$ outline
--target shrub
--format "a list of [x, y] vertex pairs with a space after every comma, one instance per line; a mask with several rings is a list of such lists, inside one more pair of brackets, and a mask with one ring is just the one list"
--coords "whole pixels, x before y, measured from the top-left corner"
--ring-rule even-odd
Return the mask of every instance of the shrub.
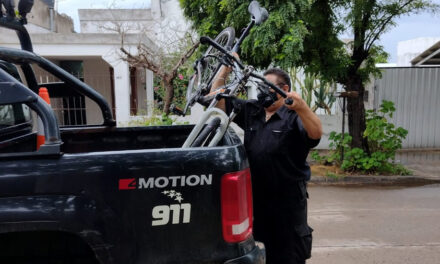
[[[363, 136], [368, 138], [369, 149], [369, 153], [359, 148], [351, 148], [350, 145], [352, 139], [347, 132], [342, 140], [342, 133], [331, 132], [329, 137], [331, 150], [329, 154], [321, 157], [317, 152], [312, 153], [312, 158], [321, 163], [328, 164], [335, 164], [341, 167], [345, 171], [359, 171], [365, 173], [373, 173], [407, 175], [411, 172], [399, 164], [395, 164], [395, 157], [396, 151], [402, 147], [402, 141], [406, 138], [408, 131], [401, 127], [397, 127], [387, 120], [392, 117], [395, 110], [394, 103], [390, 101], [383, 101], [378, 111], [367, 110], [366, 119], [366, 129]], [[341, 150], [344, 149], [344, 158], [341, 163]]]
[[[186, 103], [186, 98], [187, 86], [189, 81], [190, 75], [186, 72], [188, 72], [187, 68], [181, 67], [178, 71], [178, 77], [173, 81], [174, 97], [172, 103], [177, 106], [183, 109]], [[155, 105], [160, 108], [162, 108], [165, 100], [166, 95], [166, 91], [163, 84], [161, 79], [155, 75], [154, 82], [154, 93]]]
[[150, 117], [145, 117], [141, 119], [133, 121], [132, 121], [128, 124], [131, 126], [162, 126], [181, 125], [185, 125], [190, 123], [186, 121], [182, 122], [176, 121], [176, 118], [174, 118], [163, 113], [162, 115], [154, 115]]

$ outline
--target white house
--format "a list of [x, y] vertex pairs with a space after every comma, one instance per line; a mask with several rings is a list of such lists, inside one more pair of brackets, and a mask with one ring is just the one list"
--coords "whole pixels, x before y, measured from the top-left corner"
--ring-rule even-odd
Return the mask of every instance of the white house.
[[412, 60], [414, 59], [426, 51], [430, 49], [432, 46], [440, 41], [440, 37], [423, 37], [421, 38], [417, 38], [399, 42], [397, 48], [397, 62], [396, 66], [413, 66]]
[[[188, 25], [184, 19], [177, 0], [152, 0], [151, 8], [145, 9], [91, 9], [79, 10], [79, 16], [81, 27], [81, 33], [75, 33], [73, 29], [73, 22], [69, 17], [55, 13], [52, 0], [36, 0], [34, 7], [29, 17], [27, 27], [34, 45], [34, 52], [48, 59], [74, 74], [102, 94], [107, 100], [113, 109], [118, 125], [125, 125], [137, 115], [152, 114], [154, 100], [153, 87], [153, 75], [151, 71], [138, 68], [132, 68], [125, 62], [120, 59], [119, 49], [121, 45], [121, 35], [107, 28], [117, 22], [131, 29], [125, 32], [124, 43], [129, 50], [135, 51], [138, 44], [142, 43], [151, 47], [157, 46], [154, 40], [161, 38], [161, 31], [154, 27], [158, 24], [171, 23], [178, 25]], [[83, 124], [99, 124], [102, 120], [98, 107], [94, 102], [83, 98], [66, 99], [53, 103], [61, 123], [72, 125]], [[18, 40], [14, 32], [0, 29], [0, 46], [19, 48]], [[35, 68], [40, 83], [54, 81], [55, 77], [51, 76], [41, 69]], [[137, 28], [148, 29], [144, 34], [135, 30]]]
[[440, 66], [440, 37], [438, 41], [427, 49], [418, 55], [418, 56], [411, 60], [411, 64], [415, 66]]

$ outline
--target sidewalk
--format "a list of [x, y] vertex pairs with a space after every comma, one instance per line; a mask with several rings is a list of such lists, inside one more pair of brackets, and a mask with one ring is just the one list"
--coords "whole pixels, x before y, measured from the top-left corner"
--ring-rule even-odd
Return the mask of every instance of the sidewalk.
[[403, 151], [397, 154], [396, 161], [400, 162], [413, 172], [413, 175], [405, 176], [394, 175], [388, 176], [366, 175], [352, 175], [346, 176], [335, 173], [322, 173], [322, 168], [313, 169], [312, 176], [310, 183], [313, 185], [343, 185], [347, 186], [366, 185], [382, 185], [405, 186], [415, 186], [440, 183], [440, 150], [411, 150], [407, 151]]

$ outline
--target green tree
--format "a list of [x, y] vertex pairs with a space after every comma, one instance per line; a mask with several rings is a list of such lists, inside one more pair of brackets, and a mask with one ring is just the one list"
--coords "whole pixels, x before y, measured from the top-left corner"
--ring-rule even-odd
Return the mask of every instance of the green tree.
[[[362, 137], [366, 127], [365, 120], [365, 110], [363, 99], [366, 84], [372, 75], [379, 76], [381, 72], [375, 67], [375, 63], [385, 61], [388, 56], [377, 42], [382, 34], [394, 26], [397, 18], [406, 15], [415, 14], [426, 11], [435, 11], [439, 8], [433, 1], [423, 0], [301, 0], [294, 1], [270, 0], [259, 0], [260, 4], [269, 11], [271, 17], [262, 25], [254, 28], [249, 36], [243, 43], [241, 56], [244, 61], [258, 67], [266, 67], [272, 63], [287, 69], [296, 66], [303, 66], [307, 72], [318, 74], [325, 80], [337, 82], [343, 85], [347, 91], [356, 91], [360, 96], [356, 98], [349, 98], [347, 108], [349, 120], [349, 131], [352, 138], [351, 146], [361, 148], [369, 153], [368, 138]], [[186, 16], [193, 21], [194, 26], [200, 35], [216, 36], [225, 26], [232, 26], [237, 29], [243, 28], [249, 22], [249, 15], [247, 11], [248, 1], [226, 0], [179, 0]], [[345, 42], [338, 37], [349, 33], [353, 39]]]
[[[301, 18], [309, 9], [310, 5], [309, 0], [298, 0], [294, 1], [284, 0], [259, 0], [260, 4], [268, 10], [270, 15], [267, 21], [261, 25], [253, 28], [250, 34], [245, 40], [241, 46], [242, 50], [240, 54], [242, 60], [257, 67], [266, 67], [273, 63], [287, 69], [298, 64], [301, 59], [301, 53], [304, 49], [303, 42], [304, 38], [307, 33], [307, 29], [305, 24]], [[250, 20], [250, 16], [247, 10], [250, 1], [224, 0], [180, 0], [181, 6], [183, 7], [185, 16], [192, 21], [194, 27], [200, 35], [215, 36], [227, 26], [233, 26], [238, 32], [248, 24]]]
[[[363, 100], [365, 89], [365, 85], [369, 80], [371, 76], [380, 76], [380, 70], [375, 67], [375, 63], [385, 61], [388, 56], [377, 42], [384, 33], [394, 26], [396, 19], [402, 16], [428, 11], [435, 12], [439, 7], [431, 1], [418, 0], [314, 0], [308, 15], [304, 17], [309, 32], [304, 39], [304, 44], [306, 48], [302, 54], [303, 63], [308, 71], [319, 73], [325, 78], [341, 83], [347, 91], [355, 91], [360, 95], [356, 98], [348, 98], [347, 105], [349, 131], [352, 138], [351, 147], [360, 148], [369, 153], [368, 137], [362, 137], [366, 128], [365, 111]], [[351, 35], [352, 40], [342, 41], [337, 37], [347, 33]]]

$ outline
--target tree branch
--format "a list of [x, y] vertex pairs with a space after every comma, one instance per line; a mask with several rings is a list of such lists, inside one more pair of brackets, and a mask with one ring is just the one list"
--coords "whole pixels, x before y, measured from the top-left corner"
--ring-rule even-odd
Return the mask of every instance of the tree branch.
[[123, 47], [119, 48], [123, 54], [125, 54], [126, 57], [121, 58], [126, 61], [132, 66], [141, 66], [150, 70], [160, 76], [160, 72], [157, 66], [148, 59], [144, 54], [140, 54], [139, 56], [134, 56], [130, 53]]
[[390, 22], [393, 18], [402, 14], [401, 12], [404, 8], [416, 0], [409, 0], [400, 7], [395, 13], [390, 15], [390, 16], [383, 20], [384, 21], [380, 26], [380, 22], [378, 25], [379, 30], [376, 32], [372, 31], [370, 35], [367, 39], [365, 49], [368, 53], [374, 43], [379, 37], [382, 32], [386, 29], [386, 27]]
[[177, 76], [177, 72], [178, 68], [182, 66], [192, 55], [196, 50], [200, 44], [200, 43], [198, 40], [185, 54], [181, 56], [181, 57], [177, 63], [172, 69], [170, 76], [171, 78], [175, 78]]

